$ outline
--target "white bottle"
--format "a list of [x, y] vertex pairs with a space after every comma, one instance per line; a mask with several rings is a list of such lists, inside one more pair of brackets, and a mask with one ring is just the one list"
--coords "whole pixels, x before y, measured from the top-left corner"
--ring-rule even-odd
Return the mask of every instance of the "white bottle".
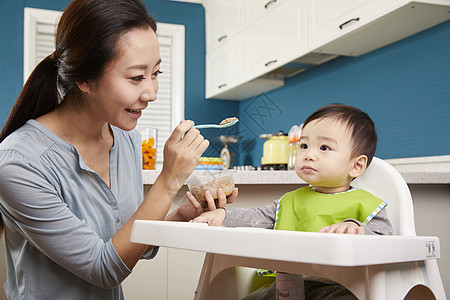
[[288, 134], [289, 144], [289, 148], [288, 146], [289, 151], [288, 170], [294, 170], [296, 154], [297, 154], [297, 149], [298, 145], [297, 134], [299, 128], [297, 125], [293, 125], [295, 126], [292, 126]]
[[301, 134], [303, 123], [300, 126], [294, 125], [291, 129], [288, 134], [289, 144], [289, 153], [288, 170], [294, 170], [295, 168], [295, 162], [298, 150], [299, 145], [299, 141]]

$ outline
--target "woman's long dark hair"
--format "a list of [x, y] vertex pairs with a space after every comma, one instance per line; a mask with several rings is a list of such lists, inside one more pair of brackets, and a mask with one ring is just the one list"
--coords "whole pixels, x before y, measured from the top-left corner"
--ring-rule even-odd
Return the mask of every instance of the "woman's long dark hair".
[[[101, 77], [105, 68], [118, 54], [116, 47], [119, 39], [122, 35], [135, 28], [151, 28], [156, 32], [157, 27], [154, 19], [149, 15], [145, 6], [141, 0], [74, 0], [66, 8], [58, 24], [55, 45], [55, 51], [38, 64], [29, 77], [11, 110], [7, 120], [0, 133], [0, 143], [13, 132], [22, 126], [30, 119], [36, 118], [54, 110], [63, 101], [68, 97], [78, 98], [79, 90], [76, 82], [83, 82], [87, 80], [95, 80]], [[3, 232], [3, 224], [0, 217], [0, 232]]]

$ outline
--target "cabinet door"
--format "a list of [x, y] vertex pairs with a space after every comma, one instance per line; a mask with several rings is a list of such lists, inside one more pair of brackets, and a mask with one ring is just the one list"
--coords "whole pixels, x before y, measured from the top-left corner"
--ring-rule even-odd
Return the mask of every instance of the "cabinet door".
[[[168, 274], [167, 279], [168, 283], [167, 300], [191, 300], [195, 298], [195, 293], [201, 273], [203, 265], [205, 254], [204, 252], [191, 251], [171, 248], [168, 248]], [[160, 299], [162, 298], [150, 297], [140, 298], [138, 299]]]
[[241, 34], [229, 40], [221, 45], [213, 51], [206, 54], [206, 98], [210, 98], [212, 96], [223, 92], [243, 82], [244, 78], [244, 52], [243, 35]]
[[263, 18], [258, 21], [246, 30], [245, 46], [246, 72], [246, 80], [251, 80], [289, 62], [290, 61], [303, 55], [307, 52], [306, 23], [306, 6], [304, 1], [292, 0], [281, 3]]
[[238, 33], [244, 29], [243, 1], [239, 0], [217, 1], [211, 6], [208, 5], [204, 7], [206, 11], [205, 16], [206, 44], [206, 51], [209, 52], [216, 48], [221, 44], [233, 38]]
[[264, 15], [270, 12], [282, 3], [287, 1], [289, 0], [244, 0], [241, 2], [245, 2], [245, 18], [248, 24], [251, 24], [263, 17], [264, 17]]
[[132, 273], [123, 281], [122, 286], [125, 299], [168, 299], [168, 248], [164, 247], [160, 247], [157, 255], [152, 260], [140, 260], [138, 264], [134, 268]]
[[309, 42], [310, 49], [313, 50], [357, 29], [382, 16], [393, 9], [409, 1], [399, 0], [309, 0], [308, 2]]

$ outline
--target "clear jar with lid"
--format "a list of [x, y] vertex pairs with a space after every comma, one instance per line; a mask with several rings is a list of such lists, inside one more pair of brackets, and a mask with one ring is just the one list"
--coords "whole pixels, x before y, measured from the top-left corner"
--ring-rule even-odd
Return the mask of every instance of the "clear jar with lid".
[[199, 202], [206, 202], [205, 192], [209, 191], [214, 199], [218, 199], [218, 189], [222, 188], [226, 196], [231, 195], [235, 186], [233, 178], [234, 171], [230, 170], [226, 171], [198, 171], [192, 174], [187, 181], [188, 188], [191, 193]]
[[298, 150], [299, 145], [298, 145], [300, 137], [303, 124], [299, 125], [301, 126], [293, 125], [288, 134], [289, 144], [289, 148], [288, 146], [289, 151], [288, 170], [294, 170], [295, 168], [295, 162]]

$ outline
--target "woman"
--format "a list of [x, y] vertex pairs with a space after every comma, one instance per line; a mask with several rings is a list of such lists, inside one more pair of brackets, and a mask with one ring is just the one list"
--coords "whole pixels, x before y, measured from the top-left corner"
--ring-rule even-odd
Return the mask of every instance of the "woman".
[[[138, 119], [149, 102], [156, 100], [161, 61], [156, 33], [156, 24], [140, 0], [74, 0], [65, 10], [58, 25], [55, 52], [44, 59], [33, 71], [13, 107], [0, 135], [0, 206], [6, 242], [7, 280], [5, 288], [8, 299], [123, 299], [120, 283], [129, 275], [139, 258], [153, 258], [158, 249], [129, 242], [132, 224], [135, 219], [172, 220], [187, 221], [204, 211], [192, 198], [193, 205], [181, 207], [166, 217], [172, 202], [179, 189], [192, 172], [199, 158], [209, 144], [193, 126], [193, 121], [181, 121], [165, 144], [163, 170], [143, 200], [142, 179], [141, 139], [134, 129]], [[233, 201], [236, 191], [227, 199], [221, 194], [219, 207]], [[209, 210], [215, 208], [214, 201], [208, 197]]]

